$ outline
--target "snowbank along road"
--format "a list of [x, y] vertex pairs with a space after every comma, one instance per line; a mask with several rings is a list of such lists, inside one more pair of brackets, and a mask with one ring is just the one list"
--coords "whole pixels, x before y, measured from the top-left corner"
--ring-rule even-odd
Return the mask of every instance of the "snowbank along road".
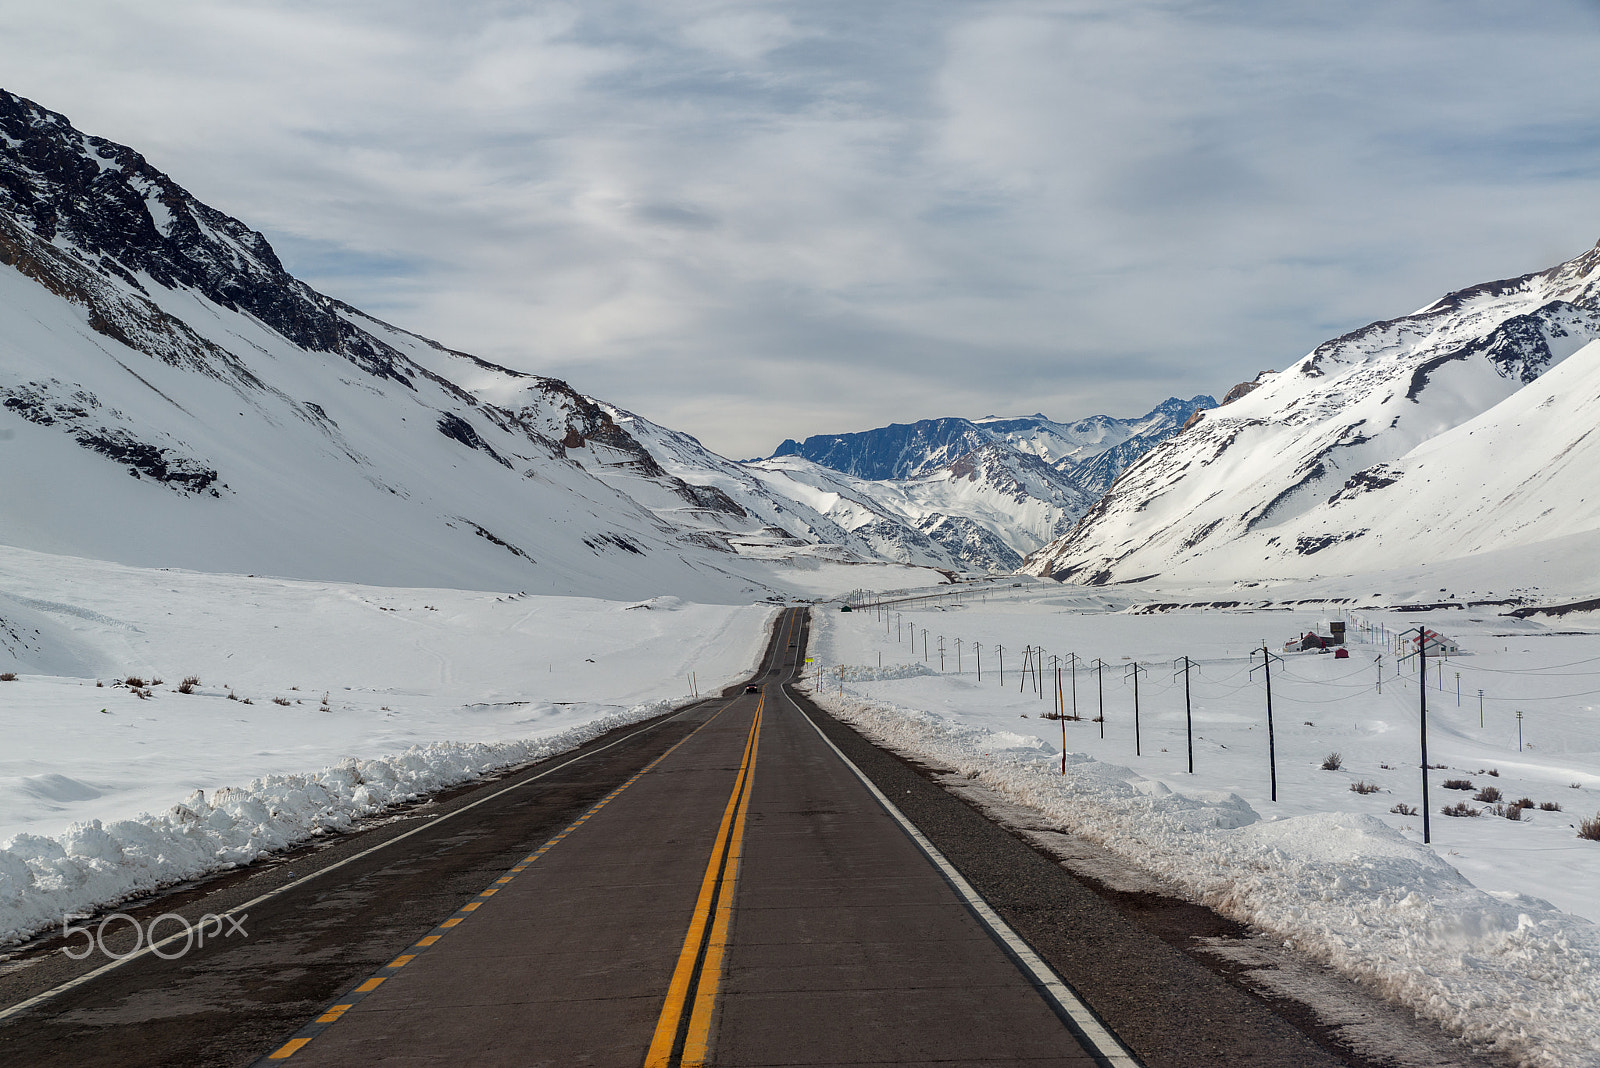
[[806, 626], [803, 609], [781, 615], [752, 693], [734, 691], [501, 778], [419, 806], [374, 829], [133, 908], [104, 931], [105, 949], [120, 956], [132, 949], [134, 926], [228, 915], [203, 947], [184, 938], [113, 964], [97, 953], [76, 961], [48, 946], [0, 981], [0, 1063], [11, 1065], [475, 1064], [734, 1065], [803, 1064], [1319, 1065], [1344, 1063], [1273, 1013], [1127, 921], [1051, 862], [904, 763], [816, 711], [788, 685], [803, 666]]

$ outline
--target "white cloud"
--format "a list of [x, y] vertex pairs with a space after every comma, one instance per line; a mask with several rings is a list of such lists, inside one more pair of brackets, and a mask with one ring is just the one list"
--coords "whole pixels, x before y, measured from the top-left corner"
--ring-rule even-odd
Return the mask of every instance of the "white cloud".
[[1417, 307], [1450, 288], [1546, 266], [1593, 243], [1600, 170], [1600, 85], [1587, 77], [1596, 9], [1574, 0], [1514, 11], [1481, 2], [1220, 5], [1174, 0], [723, 4], [709, 0], [569, 4], [176, 0], [159, 5], [93, 0], [51, 6], [0, 0], [0, 84], [71, 116], [81, 128], [133, 145], [203, 198], [264, 230], [307, 280], [402, 325], [501, 362], [553, 374], [740, 456], [766, 451], [782, 438], [942, 414], [1134, 412], [1170, 393], [1217, 392], [1267, 366], [1282, 366], [1333, 333]]

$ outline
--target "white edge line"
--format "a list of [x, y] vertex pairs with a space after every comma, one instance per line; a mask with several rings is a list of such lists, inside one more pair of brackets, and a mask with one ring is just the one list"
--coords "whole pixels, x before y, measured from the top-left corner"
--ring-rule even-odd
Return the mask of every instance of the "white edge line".
[[[682, 715], [703, 702], [698, 701], [674, 714], [604, 745], [574, 757], [486, 796], [430, 820], [412, 829], [281, 886], [224, 912], [222, 916], [231, 916], [249, 909], [418, 833], [427, 830], [476, 807], [646, 732]], [[181, 932], [148, 945], [133, 953], [113, 961], [0, 1011], [0, 1021], [12, 1017], [184, 937]]]
[[1041, 989], [1074, 1023], [1099, 1056], [1115, 1068], [1145, 1068], [1121, 1041], [1100, 1022], [1088, 1007], [993, 909], [936, 847], [822, 730], [792, 698], [791, 703], [807, 722], [937, 867], [982, 921], [1028, 971]]

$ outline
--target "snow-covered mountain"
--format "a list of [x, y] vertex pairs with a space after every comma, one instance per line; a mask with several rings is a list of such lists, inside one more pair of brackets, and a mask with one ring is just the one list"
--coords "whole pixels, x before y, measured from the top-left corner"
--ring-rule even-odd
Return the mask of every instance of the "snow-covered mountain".
[[1014, 571], [1026, 554], [1064, 532], [1095, 500], [1044, 461], [998, 442], [988, 442], [933, 470], [909, 479], [864, 480], [793, 455], [745, 464], [779, 494], [805, 503], [867, 542], [878, 555], [918, 562], [948, 561], [947, 566], [970, 571]]
[[[414, 586], [507, 589], [627, 597], [673, 592], [702, 600], [745, 599], [772, 591], [871, 585], [860, 565], [882, 560], [826, 516], [772, 496], [733, 465], [678, 434], [669, 471], [628, 428], [643, 421], [577, 393], [562, 381], [509, 371], [379, 321], [290, 277], [262, 234], [196, 200], [132, 149], [77, 131], [64, 117], [0, 89], [0, 543], [134, 564]], [[884, 581], [900, 585], [926, 581], [900, 571]]]
[[775, 477], [768, 481], [776, 493], [809, 503], [892, 559], [928, 561], [968, 570], [1012, 571], [1026, 555], [1068, 530], [1129, 463], [1182, 428], [1195, 412], [1216, 406], [1212, 397], [1198, 396], [1186, 402], [1172, 397], [1141, 417], [1122, 419], [1100, 415], [1065, 424], [1042, 416], [972, 420], [950, 417], [887, 426], [857, 433], [811, 436], [802, 443], [786, 439], [769, 459], [747, 464]]
[[1094, 480], [1111, 471], [1111, 478], [1131, 461], [1181, 428], [1196, 410], [1216, 407], [1210, 396], [1198, 396], [1187, 401], [1171, 397], [1143, 416], [1121, 419], [1100, 414], [1069, 423], [1054, 422], [1041, 414], [1014, 418], [987, 417], [977, 420], [949, 417], [886, 426], [861, 432], [809, 436], [803, 443], [785, 439], [770, 458], [794, 456], [865, 479], [877, 481], [920, 477], [948, 465], [986, 445], [999, 442], [1045, 462], [1092, 492], [1102, 492], [1105, 485], [1085, 485], [1080, 473], [1120, 448], [1117, 457], [1100, 464]]
[[1325, 343], [1284, 372], [1264, 373], [1250, 389], [1133, 463], [1071, 532], [1029, 559], [1026, 572], [1093, 584], [1157, 575], [1241, 580], [1360, 572], [1534, 546], [1600, 558], [1600, 434], [1600, 344], [1600, 251], [1599, 247], [1546, 271], [1460, 290], [1406, 317], [1378, 322]]

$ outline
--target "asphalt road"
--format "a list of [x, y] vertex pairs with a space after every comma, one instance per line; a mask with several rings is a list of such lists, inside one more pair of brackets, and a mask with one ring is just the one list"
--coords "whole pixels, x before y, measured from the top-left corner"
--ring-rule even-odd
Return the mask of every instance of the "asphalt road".
[[47, 942], [0, 974], [0, 1065], [638, 1065], [975, 1064], [1311, 1066], [1353, 1063], [1122, 914], [1055, 863], [904, 762], [817, 711], [788, 685], [805, 655], [805, 613], [790, 609], [778, 622], [753, 695], [736, 691], [403, 813], [400, 819], [129, 909], [141, 921], [168, 911], [193, 920], [243, 905], [242, 933], [165, 960], [147, 953], [94, 976], [104, 957], [72, 962]]

